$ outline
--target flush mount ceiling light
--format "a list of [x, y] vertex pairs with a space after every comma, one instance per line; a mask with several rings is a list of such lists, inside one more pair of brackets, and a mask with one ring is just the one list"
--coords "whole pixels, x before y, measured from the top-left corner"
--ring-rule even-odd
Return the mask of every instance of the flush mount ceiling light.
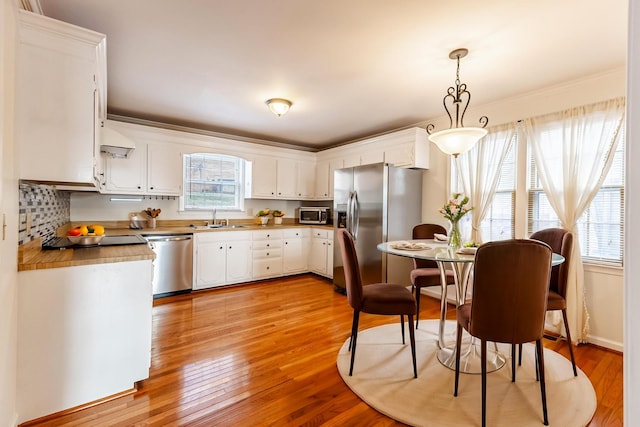
[[[459, 74], [460, 66], [460, 59], [464, 57], [468, 54], [468, 49], [462, 48], [451, 51], [448, 58], [457, 60], [457, 67], [455, 85], [448, 88], [447, 93], [443, 99], [443, 104], [450, 120], [450, 128], [431, 134], [434, 128], [434, 124], [429, 124], [426, 128], [430, 140], [435, 143], [442, 152], [456, 157], [472, 148], [474, 144], [487, 134], [486, 127], [488, 123], [488, 118], [484, 115], [478, 120], [482, 127], [464, 127], [464, 115], [469, 105], [471, 94], [467, 89], [467, 85], [460, 82]], [[455, 108], [455, 124], [452, 114]]]
[[286, 99], [280, 98], [272, 98], [265, 101], [271, 111], [279, 117], [287, 113], [292, 104], [292, 102]]

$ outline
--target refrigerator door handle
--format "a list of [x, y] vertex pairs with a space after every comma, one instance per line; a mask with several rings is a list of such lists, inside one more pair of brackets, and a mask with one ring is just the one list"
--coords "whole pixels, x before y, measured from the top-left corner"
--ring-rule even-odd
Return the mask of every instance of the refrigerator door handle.
[[359, 225], [359, 205], [357, 193], [355, 190], [352, 197], [352, 226], [353, 230], [352, 233], [354, 241], [357, 240], [358, 231]]
[[346, 229], [350, 234], [354, 234], [352, 232], [352, 213], [351, 211], [352, 207], [352, 203], [353, 193], [349, 191], [348, 201], [347, 199], [346, 220]]

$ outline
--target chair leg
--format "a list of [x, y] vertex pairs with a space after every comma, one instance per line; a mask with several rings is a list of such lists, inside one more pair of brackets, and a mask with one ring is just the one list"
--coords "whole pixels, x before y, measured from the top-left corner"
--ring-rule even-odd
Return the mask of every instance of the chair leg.
[[481, 340], [481, 371], [482, 403], [482, 427], [486, 427], [486, 393], [487, 373], [487, 369], [486, 365], [487, 359], [487, 348], [485, 340]]
[[459, 375], [460, 369], [460, 356], [461, 348], [462, 330], [461, 325], [457, 324], [456, 332], [455, 365], [455, 369], [454, 392], [454, 397], [457, 396], [458, 392]]
[[519, 366], [521, 366], [522, 362], [522, 354], [523, 344], [521, 343], [520, 342], [519, 347], [518, 365]]
[[415, 297], [416, 301], [416, 330], [418, 327], [419, 323], [420, 303], [420, 297], [421, 295], [420, 288], [416, 287]]
[[404, 321], [404, 315], [400, 315], [400, 322], [402, 339], [402, 343], [404, 346], [405, 342], [405, 338]]
[[537, 371], [539, 372], [540, 380], [540, 386], [542, 403], [543, 411], [543, 420], [544, 425], [549, 425], [548, 418], [547, 410], [546, 393], [545, 378], [544, 371], [544, 361], [542, 344], [541, 340], [537, 340], [536, 343], [537, 365]]
[[516, 353], [516, 345], [512, 343], [511, 350], [511, 356], [512, 376], [512, 382], [516, 382], [516, 367], [515, 363]]
[[570, 355], [573, 368], [574, 376], [578, 377], [577, 376], [577, 370], [572, 346], [572, 342], [569, 328], [567, 316], [566, 309], [562, 310], [563, 319], [567, 337], [567, 341], [569, 348]]
[[349, 376], [353, 376], [352, 375], [354, 364], [356, 350], [357, 338], [359, 318], [359, 311], [354, 310], [354, 315], [352, 325], [352, 339], [351, 358], [350, 365]]
[[414, 376], [414, 378], [417, 378], [417, 367], [416, 356], [415, 335], [413, 321], [413, 315], [408, 315], [408, 320], [410, 340], [412, 356]]
[[354, 310], [354, 313], [352, 321], [351, 333], [348, 350], [350, 351], [352, 350], [352, 346], [353, 340], [354, 330], [357, 330], [357, 320], [356, 313]]

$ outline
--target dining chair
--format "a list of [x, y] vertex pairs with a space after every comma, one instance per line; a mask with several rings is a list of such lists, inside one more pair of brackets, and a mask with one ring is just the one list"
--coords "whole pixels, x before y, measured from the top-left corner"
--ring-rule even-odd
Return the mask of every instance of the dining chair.
[[405, 345], [404, 322], [404, 316], [408, 316], [408, 324], [413, 365], [414, 378], [417, 378], [416, 352], [415, 345], [415, 336], [413, 318], [416, 313], [416, 304], [414, 296], [404, 285], [381, 283], [369, 284], [363, 287], [356, 250], [351, 234], [345, 229], [338, 229], [338, 239], [341, 250], [341, 255], [343, 263], [348, 303], [353, 309], [353, 316], [349, 349], [351, 353], [349, 376], [352, 376], [356, 351], [359, 317], [361, 312], [372, 314], [387, 315], [400, 315], [402, 341]]
[[[541, 241], [549, 245], [554, 253], [558, 253], [566, 259], [562, 264], [552, 267], [549, 285], [549, 292], [547, 304], [547, 311], [552, 311], [561, 310], [573, 369], [574, 376], [577, 376], [577, 371], [568, 321], [566, 307], [567, 282], [569, 266], [571, 261], [571, 255], [573, 248], [573, 234], [567, 230], [560, 228], [548, 228], [532, 233], [530, 239]], [[522, 347], [520, 344], [519, 363], [521, 365]]]
[[480, 340], [481, 357], [482, 427], [486, 426], [486, 411], [487, 341], [512, 344], [512, 381], [515, 381], [515, 366], [514, 353], [515, 345], [535, 341], [536, 345], [536, 369], [540, 384], [544, 425], [548, 425], [543, 350], [541, 341], [543, 337], [552, 251], [548, 245], [540, 241], [528, 239], [513, 239], [484, 243], [476, 252], [474, 267], [474, 286], [471, 302], [461, 305], [456, 309], [457, 325], [455, 368], [454, 397], [458, 394], [461, 346], [463, 329]]
[[[412, 292], [415, 296], [417, 308], [416, 323], [416, 328], [418, 328], [419, 321], [421, 290], [422, 288], [436, 286], [441, 286], [441, 282], [440, 269], [435, 261], [418, 259], [413, 258], [414, 268], [410, 273], [410, 278], [412, 285]], [[412, 234], [412, 239], [433, 239], [436, 233], [446, 235], [446, 229], [439, 224], [419, 224], [413, 227]], [[447, 284], [455, 284], [453, 272], [447, 269], [446, 276]], [[446, 294], [441, 294], [441, 298], [446, 299]]]

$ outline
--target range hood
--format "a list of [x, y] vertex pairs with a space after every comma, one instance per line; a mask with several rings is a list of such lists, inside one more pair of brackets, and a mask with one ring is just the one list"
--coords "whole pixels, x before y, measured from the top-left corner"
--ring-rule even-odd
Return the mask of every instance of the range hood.
[[101, 135], [100, 136], [100, 152], [115, 158], [127, 158], [131, 152], [135, 149], [135, 142], [115, 130], [106, 126], [100, 128]]

